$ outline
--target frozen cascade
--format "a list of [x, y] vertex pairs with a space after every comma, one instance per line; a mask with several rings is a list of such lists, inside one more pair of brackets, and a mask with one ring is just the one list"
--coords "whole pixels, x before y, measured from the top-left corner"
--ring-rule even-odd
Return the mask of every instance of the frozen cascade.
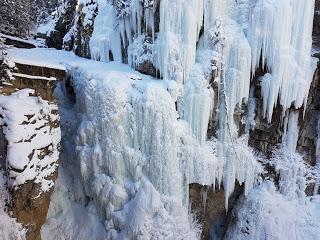
[[[223, 162], [223, 183], [225, 191], [225, 198], [226, 208], [228, 208], [228, 199], [234, 189], [235, 181], [238, 180], [240, 184], [245, 183], [246, 191], [247, 194], [253, 186], [255, 177], [259, 170], [254, 155], [247, 146], [247, 141], [246, 137], [238, 138], [238, 129], [234, 122], [233, 117], [234, 112], [237, 107], [241, 108], [242, 103], [247, 101], [249, 96], [250, 82], [251, 49], [247, 40], [239, 24], [233, 20], [234, 16], [234, 10], [228, 7], [233, 5], [223, 1], [207, 2], [205, 13], [205, 46], [210, 47], [221, 54], [219, 62], [220, 75], [216, 81], [219, 82], [219, 97], [218, 118], [219, 122], [217, 152], [219, 160]], [[213, 12], [206, 12], [209, 10]]]
[[162, 193], [181, 198], [182, 183], [177, 152], [179, 140], [176, 129], [177, 117], [174, 102], [167, 91], [158, 83], [153, 81], [146, 85], [138, 81], [140, 77], [134, 82], [126, 81], [119, 86], [117, 79], [112, 72], [104, 78], [109, 81], [84, 81], [88, 77], [81, 73], [75, 73], [74, 78], [79, 92], [84, 90], [84, 96], [78, 97], [79, 105], [85, 114], [79, 129], [77, 142], [78, 148], [78, 153], [81, 163], [82, 175], [85, 182], [89, 182], [93, 174], [106, 173], [121, 183], [127, 178], [136, 180], [140, 178], [142, 173], [146, 174], [157, 189]]
[[[90, 42], [91, 59], [108, 62], [113, 60], [123, 62], [122, 53], [122, 49], [126, 49], [128, 45], [132, 43], [133, 39], [140, 37], [143, 33], [143, 30], [150, 32], [153, 39], [155, 38], [154, 19], [154, 13], [156, 4], [154, 5], [148, 1], [133, 0], [128, 3], [120, 3], [126, 5], [119, 8], [124, 8], [121, 12], [117, 14], [116, 8], [112, 5], [111, 1], [98, 0], [98, 13], [95, 19], [94, 28]], [[145, 26], [141, 26], [144, 22]]]
[[160, 18], [159, 49], [160, 52], [159, 57], [159, 69], [164, 79], [171, 80], [175, 80], [178, 82], [183, 82], [188, 76], [195, 62], [196, 56], [196, 48], [199, 35], [203, 21], [203, 1], [193, 0], [179, 0], [175, 1], [167, 0], [162, 0], [160, 3]]
[[[133, 72], [127, 68], [128, 73], [121, 72], [121, 74], [115, 70], [118, 66], [110, 64], [108, 68], [102, 76], [87, 74], [84, 69], [76, 69], [72, 71], [77, 97], [77, 110], [80, 115], [80, 125], [76, 134], [77, 156], [80, 162], [81, 178], [86, 195], [92, 197], [96, 207], [100, 210], [102, 217], [110, 221], [109, 228], [131, 229], [128, 234], [126, 231], [120, 233], [132, 235], [138, 234], [143, 223], [139, 221], [124, 222], [131, 218], [126, 217], [129, 213], [136, 212], [138, 218], [144, 215], [151, 217], [155, 214], [159, 214], [167, 221], [174, 221], [188, 215], [188, 184], [192, 182], [198, 182], [205, 185], [210, 185], [215, 183], [216, 178], [222, 179], [222, 168], [216, 156], [214, 144], [199, 144], [198, 140], [194, 138], [187, 123], [179, 119], [175, 107], [175, 99], [171, 97], [167, 89], [166, 82], [161, 82]], [[180, 226], [184, 228], [187, 223], [183, 219]], [[151, 225], [154, 220], [147, 219]], [[187, 235], [186, 239], [194, 239]], [[157, 230], [152, 233], [157, 235]]]
[[240, 109], [243, 101], [247, 102], [249, 96], [250, 84], [250, 64], [251, 60], [250, 53], [250, 47], [247, 40], [239, 27], [239, 25], [231, 20], [228, 20], [231, 22], [226, 22], [224, 30], [224, 36], [225, 40], [223, 44], [223, 60], [222, 64], [223, 76], [222, 75], [223, 80], [222, 84], [224, 89], [220, 89], [220, 94], [225, 95], [225, 102], [226, 106], [224, 106], [227, 110], [226, 114], [229, 119], [228, 123], [232, 137], [236, 135], [238, 130], [234, 123], [233, 118], [233, 114], [237, 105]]
[[[115, 10], [111, 3], [107, 1], [99, 0], [98, 3], [98, 14], [94, 22], [94, 30], [91, 37], [90, 42], [90, 46], [91, 58], [95, 60], [99, 60], [101, 61], [108, 62], [112, 60], [118, 61], [122, 61], [121, 43], [119, 30], [116, 27], [117, 22]], [[112, 56], [112, 58], [109, 57]]]
[[179, 102], [179, 109], [180, 117], [188, 122], [190, 126], [192, 132], [200, 144], [204, 144], [207, 140], [207, 132], [210, 116], [211, 116], [214, 102], [214, 93], [210, 83], [212, 72], [218, 70], [212, 64], [215, 58], [213, 52], [214, 51], [197, 51], [197, 57], [196, 62], [185, 82], [185, 83], [181, 100]]
[[293, 103], [296, 108], [301, 107], [306, 101], [314, 70], [311, 57], [312, 33], [312, 26], [314, 6], [314, 0], [303, 1], [297, 0], [280, 0], [258, 0], [251, 16], [247, 36], [252, 49], [252, 74], [258, 67], [262, 58], [262, 65], [271, 71], [272, 79], [267, 87], [262, 89], [264, 97], [264, 101], [266, 101], [265, 113], [269, 121], [271, 121], [273, 110], [278, 100], [285, 110], [289, 108]]
[[[239, 138], [238, 129], [233, 118], [235, 110], [241, 109], [243, 103], [248, 103], [251, 74], [259, 65], [261, 56], [264, 64], [270, 72], [261, 78], [264, 111], [270, 121], [273, 108], [278, 100], [285, 110], [294, 103], [296, 108], [301, 107], [307, 96], [313, 70], [309, 53], [311, 49], [311, 27], [313, 1], [301, 2], [296, 0], [284, 1], [267, 0], [267, 1], [243, 0], [236, 3], [232, 1], [210, 0], [201, 1], [191, 0], [161, 0], [160, 5], [160, 31], [154, 44], [158, 51], [152, 56], [147, 56], [160, 71], [164, 81], [145, 85], [136, 81], [123, 88], [113, 84], [102, 85], [105, 92], [95, 92], [100, 83], [93, 81], [87, 86], [79, 86], [78, 93], [84, 88], [93, 99], [84, 97], [80, 106], [89, 106], [84, 111], [83, 118], [77, 140], [83, 178], [87, 183], [93, 175], [104, 173], [111, 177], [116, 184], [124, 184], [126, 178], [135, 181], [146, 175], [159, 193], [174, 196], [184, 202], [186, 195], [185, 184], [195, 182], [208, 185], [219, 183], [224, 185], [226, 196], [226, 206], [236, 180], [246, 185], [246, 194], [250, 191], [259, 168], [254, 155], [248, 146], [246, 136]], [[121, 47], [135, 46], [131, 43], [143, 42], [143, 37], [151, 31], [154, 40], [154, 28], [153, 9], [145, 6], [143, 1], [130, 1], [129, 12], [117, 19], [110, 3], [100, 6], [96, 22], [108, 21], [103, 27], [111, 26], [112, 31], [101, 30], [101, 24], [95, 28], [91, 42], [93, 58], [108, 61], [110, 51], [115, 60], [121, 60]], [[219, 72], [213, 79], [219, 86], [218, 121], [218, 140], [208, 141], [206, 132], [213, 105], [213, 92], [208, 70]], [[293, 150], [296, 134], [295, 117], [290, 115], [284, 140]], [[105, 41], [99, 45], [97, 38], [99, 32], [117, 38], [117, 46], [110, 45], [113, 41]], [[210, 59], [218, 65], [213, 67], [212, 62], [204, 64], [201, 60], [203, 53], [212, 55]], [[89, 77], [82, 74], [75, 76], [76, 81], [82, 83]], [[135, 65], [130, 57], [134, 51], [128, 47], [129, 63]], [[280, 30], [275, 31], [278, 22], [283, 22]], [[107, 18], [107, 11], [112, 11], [113, 18]], [[198, 39], [203, 26], [204, 34]], [[174, 108], [177, 100], [178, 114]], [[93, 164], [85, 159], [94, 159]]]

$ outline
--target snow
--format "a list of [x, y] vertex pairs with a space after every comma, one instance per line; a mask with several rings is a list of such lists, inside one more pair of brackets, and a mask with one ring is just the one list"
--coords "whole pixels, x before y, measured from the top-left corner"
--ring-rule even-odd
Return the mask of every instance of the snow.
[[12, 76], [15, 77], [20, 77], [30, 79], [44, 80], [47, 81], [56, 81], [57, 79], [53, 77], [47, 78], [48, 77], [35, 76], [23, 74], [17, 73], [12, 73]]
[[12, 40], [25, 43], [33, 45], [35, 43], [31, 40], [24, 39], [17, 37], [8, 35], [1, 33], [0, 32], [0, 37], [3, 38]]
[[8, 51], [8, 58], [12, 60], [13, 62], [22, 64], [38, 66], [46, 67], [56, 69], [62, 70], [66, 70], [66, 63], [71, 62], [71, 63], [80, 58], [75, 57], [75, 53], [60, 50], [52, 49], [41, 48], [29, 49], [25, 49], [9, 48]]
[[[22, 89], [8, 96], [0, 96], [0, 113], [1, 117], [0, 122], [2, 126], [5, 137], [8, 143], [7, 150], [7, 168], [9, 171], [10, 183], [10, 187], [16, 187], [24, 183], [29, 180], [33, 180], [41, 185], [43, 191], [47, 191], [53, 186], [53, 182], [44, 179], [52, 174], [56, 170], [59, 153], [57, 148], [60, 140], [60, 129], [52, 129], [49, 125], [49, 121], [55, 121], [57, 117], [51, 114], [52, 110], [57, 110], [55, 106], [37, 97], [28, 96], [34, 93], [34, 90], [28, 89]], [[43, 151], [48, 146], [49, 154], [46, 154], [42, 160]]]
[[275, 190], [276, 189], [272, 182], [266, 182], [266, 183], [257, 188], [252, 191], [237, 210], [237, 223], [229, 229], [226, 239], [238, 239], [236, 240], [247, 239], [251, 240], [261, 239], [318, 239], [320, 232], [319, 220], [320, 213], [319, 209], [320, 200], [318, 196], [307, 198], [305, 202], [302, 203], [296, 200], [290, 200]]
[[295, 153], [284, 144], [283, 144], [274, 149], [270, 162], [279, 176], [278, 186], [277, 187], [269, 180], [264, 181], [258, 186], [252, 190], [246, 198], [242, 198], [239, 203], [234, 212], [236, 215], [236, 220], [227, 232], [226, 239], [307, 239], [319, 239], [319, 213], [320, 199], [318, 194], [307, 198], [305, 192], [307, 175], [312, 172], [311, 168], [303, 159], [301, 155]]

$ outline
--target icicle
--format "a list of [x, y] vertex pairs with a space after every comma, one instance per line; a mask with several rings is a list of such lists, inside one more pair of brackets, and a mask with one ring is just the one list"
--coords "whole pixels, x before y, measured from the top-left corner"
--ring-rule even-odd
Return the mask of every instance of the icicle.
[[205, 77], [201, 64], [197, 63], [193, 69], [190, 75], [186, 81], [184, 92], [182, 99], [182, 118], [188, 122], [191, 128], [192, 132], [198, 140], [200, 144], [204, 144], [207, 139], [207, 131], [210, 117], [213, 106], [214, 92], [209, 86], [209, 81]]
[[254, 73], [259, 66], [261, 58], [263, 67], [267, 67], [271, 72], [272, 78], [267, 86], [269, 89], [263, 89], [264, 94], [267, 99], [266, 103], [267, 105], [266, 109], [268, 120], [271, 121], [273, 109], [277, 103], [279, 95], [279, 101], [285, 112], [293, 103], [296, 108], [301, 107], [307, 98], [312, 77], [314, 71], [311, 59], [312, 30], [312, 26], [314, 6], [314, 0], [303, 1], [299, 0], [258, 0], [252, 13], [247, 35], [249, 41], [252, 49], [252, 72]]
[[196, 0], [177, 0], [173, 1], [169, 0], [164, 0], [160, 2], [160, 33], [158, 41], [159, 41], [159, 69], [164, 79], [175, 80], [179, 82], [183, 82], [189, 74], [195, 62], [196, 54], [196, 46], [201, 28], [203, 19], [203, 2]]
[[[234, 112], [237, 106], [241, 107], [242, 103], [247, 101], [249, 96], [250, 82], [251, 48], [239, 24], [230, 18], [228, 11], [228, 2], [222, 1], [215, 1], [211, 2], [207, 1], [205, 5], [205, 32], [204, 47], [211, 48], [221, 53], [221, 66], [218, 67], [221, 71], [220, 77], [218, 117], [219, 123], [217, 152], [219, 161], [223, 161], [223, 184], [225, 192], [225, 201], [226, 209], [228, 209], [228, 201], [230, 196], [234, 190], [236, 180], [246, 185], [246, 194], [251, 190], [257, 171], [257, 165], [256, 160], [250, 149], [246, 146], [247, 142], [246, 139], [238, 140], [238, 130], [233, 118]], [[244, 146], [240, 148], [239, 141], [244, 141]]]
[[299, 112], [297, 111], [293, 111], [295, 112], [291, 112], [285, 117], [284, 128], [284, 132], [283, 136], [282, 141], [286, 146], [290, 152], [295, 152], [296, 150], [298, 140], [299, 132], [298, 122], [299, 116]]
[[153, 43], [155, 40], [155, 28], [154, 24], [155, 26], [154, 19], [154, 10], [155, 12], [154, 8], [148, 7], [147, 9], [146, 7], [144, 14], [144, 18], [145, 26], [147, 31], [151, 31]]
[[203, 210], [205, 213], [206, 209], [206, 205], [208, 197], [208, 193], [209, 189], [208, 190], [205, 186], [204, 189], [202, 187], [201, 191], [201, 195], [202, 203], [204, 208]]

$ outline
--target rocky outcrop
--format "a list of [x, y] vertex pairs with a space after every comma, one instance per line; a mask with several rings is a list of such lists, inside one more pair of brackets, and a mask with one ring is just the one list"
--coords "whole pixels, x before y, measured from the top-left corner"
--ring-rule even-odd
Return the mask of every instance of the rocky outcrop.
[[[37, 106], [34, 106], [34, 114], [27, 115], [31, 103], [38, 97], [25, 97], [23, 99], [21, 95], [17, 98], [22, 98], [17, 104], [25, 104], [21, 108], [26, 108], [26, 112], [21, 111], [21, 115], [15, 108], [11, 109], [11, 106], [5, 106], [7, 97], [9, 101], [14, 102], [15, 94], [20, 94], [20, 90], [10, 95], [0, 97], [0, 109], [1, 115], [0, 119], [2, 124], [0, 136], [0, 140], [1, 148], [5, 154], [1, 156], [2, 167], [5, 171], [8, 178], [8, 183], [11, 200], [8, 207], [9, 211], [27, 230], [27, 240], [35, 240], [40, 239], [40, 229], [46, 218], [55, 179], [57, 178], [58, 156], [58, 142], [60, 137], [59, 130], [59, 120], [56, 109], [52, 102], [50, 106], [45, 103], [42, 107], [43, 100], [39, 99], [40, 108], [38, 113]], [[2, 114], [5, 113], [12, 117], [11, 121]], [[22, 123], [16, 122], [19, 118], [24, 119]], [[48, 106], [52, 111], [46, 113]], [[16, 118], [17, 115], [21, 116]]]
[[243, 187], [236, 184], [234, 193], [230, 196], [229, 201], [229, 208], [226, 212], [225, 205], [225, 194], [223, 189], [219, 189], [215, 190], [209, 186], [202, 186], [198, 184], [189, 184], [189, 199], [191, 208], [191, 212], [195, 215], [198, 221], [202, 226], [202, 240], [209, 240], [211, 234], [211, 239], [219, 240], [224, 238], [228, 225], [232, 217], [231, 213], [233, 208], [236, 204], [240, 196], [243, 192]]
[[[57, 177], [59, 151], [60, 131], [59, 117], [57, 109], [57, 105], [54, 99], [54, 90], [58, 79], [64, 79], [65, 75], [64, 71], [57, 69], [53, 69], [37, 66], [31, 66], [20, 64], [16, 64], [15, 72], [11, 74], [12, 78], [0, 83], [0, 149], [1, 153], [0, 160], [1, 167], [5, 172], [8, 178], [8, 183], [11, 200], [7, 208], [14, 218], [26, 228], [27, 232], [26, 236], [28, 240], [36, 240], [40, 239], [40, 229], [46, 219], [54, 183]], [[6, 106], [7, 98], [13, 105]], [[5, 116], [7, 115], [16, 120], [11, 121]], [[13, 156], [19, 153], [18, 157]], [[13, 133], [12, 137], [9, 133]]]
[[318, 137], [318, 133], [320, 114], [320, 71], [319, 66], [314, 75], [314, 78], [311, 85], [306, 109], [305, 112], [304, 120], [300, 118], [300, 125], [299, 123], [300, 128], [298, 144], [298, 149], [304, 156], [305, 161], [309, 163], [313, 167], [316, 163], [316, 145]]
[[[27, 229], [26, 238], [28, 240], [40, 240], [40, 231], [42, 226], [45, 222], [47, 217], [47, 213], [49, 208], [50, 200], [53, 191], [53, 187], [47, 192], [41, 192], [41, 188], [39, 184], [34, 183], [34, 181], [29, 181], [17, 189], [11, 189], [10, 192], [12, 201], [9, 205], [9, 210], [14, 218], [16, 218], [18, 222], [23, 224], [23, 226]], [[56, 171], [46, 179], [55, 181], [58, 175], [58, 171]]]
[[270, 157], [270, 155], [274, 146], [282, 142], [282, 136], [283, 130], [282, 121], [283, 123], [282, 114], [282, 109], [279, 105], [274, 109], [272, 119], [270, 124], [264, 116], [263, 111], [263, 100], [261, 94], [261, 88], [259, 78], [254, 81], [255, 86], [254, 89], [254, 96], [256, 104], [256, 111], [255, 124], [254, 129], [250, 130], [249, 139], [249, 145], [254, 148], [262, 152], [267, 156]]
[[71, 36], [67, 39], [63, 38], [66, 36], [69, 31], [71, 31], [74, 20], [75, 13], [76, 9], [76, 1], [64, 1], [64, 5], [59, 7], [63, 9], [58, 17], [56, 24], [53, 31], [51, 32], [50, 32], [49, 36], [43, 36], [46, 40], [48, 47], [54, 47], [52, 48], [62, 49], [63, 47], [67, 50], [72, 50], [73, 42], [74, 41], [73, 36]]
[[79, 56], [83, 57], [90, 58], [90, 49], [89, 44], [91, 36], [92, 36], [94, 20], [96, 16], [97, 12], [97, 3], [94, 1], [87, 1], [87, 3], [85, 4], [78, 5], [75, 21], [74, 46], [73, 47], [74, 52]]

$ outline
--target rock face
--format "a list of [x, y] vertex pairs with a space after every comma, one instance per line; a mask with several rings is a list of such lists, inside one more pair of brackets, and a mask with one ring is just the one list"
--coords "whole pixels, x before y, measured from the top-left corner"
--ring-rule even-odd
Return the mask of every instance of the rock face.
[[[29, 181], [17, 189], [11, 189], [10, 193], [11, 195], [12, 201], [9, 207], [9, 211], [11, 211], [14, 218], [16, 218], [18, 222], [22, 223], [27, 230], [26, 236], [27, 240], [40, 240], [40, 232], [41, 228], [45, 221], [47, 217], [47, 213], [49, 208], [50, 200], [53, 191], [53, 187], [47, 192], [41, 192], [41, 188], [38, 183], [36, 185], [33, 181]], [[52, 175], [47, 178], [49, 180], [55, 181], [59, 172], [55, 171]]]
[[305, 113], [304, 122], [300, 117], [300, 128], [298, 144], [298, 150], [305, 155], [305, 159], [310, 165], [314, 166], [316, 163], [316, 148], [317, 140], [319, 136], [317, 134], [319, 125], [320, 113], [320, 71], [319, 66], [315, 73], [314, 78], [311, 85], [308, 99], [307, 106]]
[[[5, 171], [8, 178], [8, 184], [11, 197], [11, 201], [8, 206], [9, 212], [27, 229], [26, 240], [36, 240], [40, 239], [40, 229], [46, 219], [52, 193], [54, 182], [57, 177], [59, 150], [60, 133], [59, 118], [56, 104], [54, 100], [53, 92], [56, 84], [56, 77], [63, 78], [63, 72], [58, 70], [27, 66], [17, 64], [18, 69], [12, 75], [14, 78], [1, 83], [0, 98], [0, 149], [1, 153], [0, 160], [0, 168]], [[13, 109], [6, 105], [7, 97], [11, 103], [17, 100], [17, 104], [13, 103]], [[5, 115], [12, 116], [14, 119], [23, 119], [21, 123], [17, 120], [11, 122]], [[14, 157], [19, 151], [20, 157]], [[20, 107], [19, 111], [14, 107]], [[23, 147], [28, 145], [27, 150]], [[25, 107], [26, 112], [22, 111]], [[25, 164], [20, 165], [21, 161]], [[17, 159], [19, 164], [14, 160]], [[13, 135], [9, 135], [12, 131]]]
[[320, 38], [319, 40], [320, 36], [320, 1], [318, 0], [316, 0], [315, 3], [315, 13], [314, 17], [313, 32], [313, 36], [316, 38], [314, 39], [317, 43], [319, 47], [320, 44]]
[[90, 58], [90, 49], [89, 44], [90, 40], [93, 30], [93, 25], [97, 10], [97, 3], [93, 3], [89, 0], [86, 4], [82, 4], [78, 7], [75, 20], [75, 24], [74, 41], [73, 49], [75, 53], [79, 56], [83, 57]]
[[189, 184], [189, 199], [191, 207], [191, 212], [196, 216], [198, 221], [202, 224], [202, 239], [207, 240], [211, 239], [215, 239], [219, 240], [224, 238], [227, 228], [231, 218], [232, 218], [231, 213], [233, 208], [237, 202], [239, 197], [243, 192], [243, 188], [237, 184], [234, 192], [229, 199], [229, 208], [227, 212], [225, 209], [225, 195], [223, 189], [218, 190], [214, 191], [212, 187], [206, 186], [202, 186], [198, 184]]
[[270, 156], [273, 147], [281, 142], [282, 138], [282, 107], [277, 106], [274, 110], [271, 123], [268, 123], [267, 119], [263, 115], [263, 100], [261, 94], [261, 88], [259, 78], [254, 79], [254, 96], [256, 104], [256, 111], [255, 126], [253, 130], [250, 130], [249, 145], [254, 148], [261, 151], [268, 156]]
[[[64, 38], [69, 31], [71, 30], [74, 19], [74, 17], [76, 9], [76, 1], [65, 1], [65, 4], [61, 7], [63, 7], [63, 11], [61, 12], [61, 16], [59, 16], [56, 24], [54, 30], [50, 33], [49, 37], [45, 36], [44, 37], [46, 38], [48, 47], [54, 47], [52, 48], [62, 49], [65, 43], [64, 42]], [[67, 49], [65, 50], [70, 50], [72, 49], [73, 42], [73, 38], [71, 38], [66, 41], [68, 42], [66, 47]]]

